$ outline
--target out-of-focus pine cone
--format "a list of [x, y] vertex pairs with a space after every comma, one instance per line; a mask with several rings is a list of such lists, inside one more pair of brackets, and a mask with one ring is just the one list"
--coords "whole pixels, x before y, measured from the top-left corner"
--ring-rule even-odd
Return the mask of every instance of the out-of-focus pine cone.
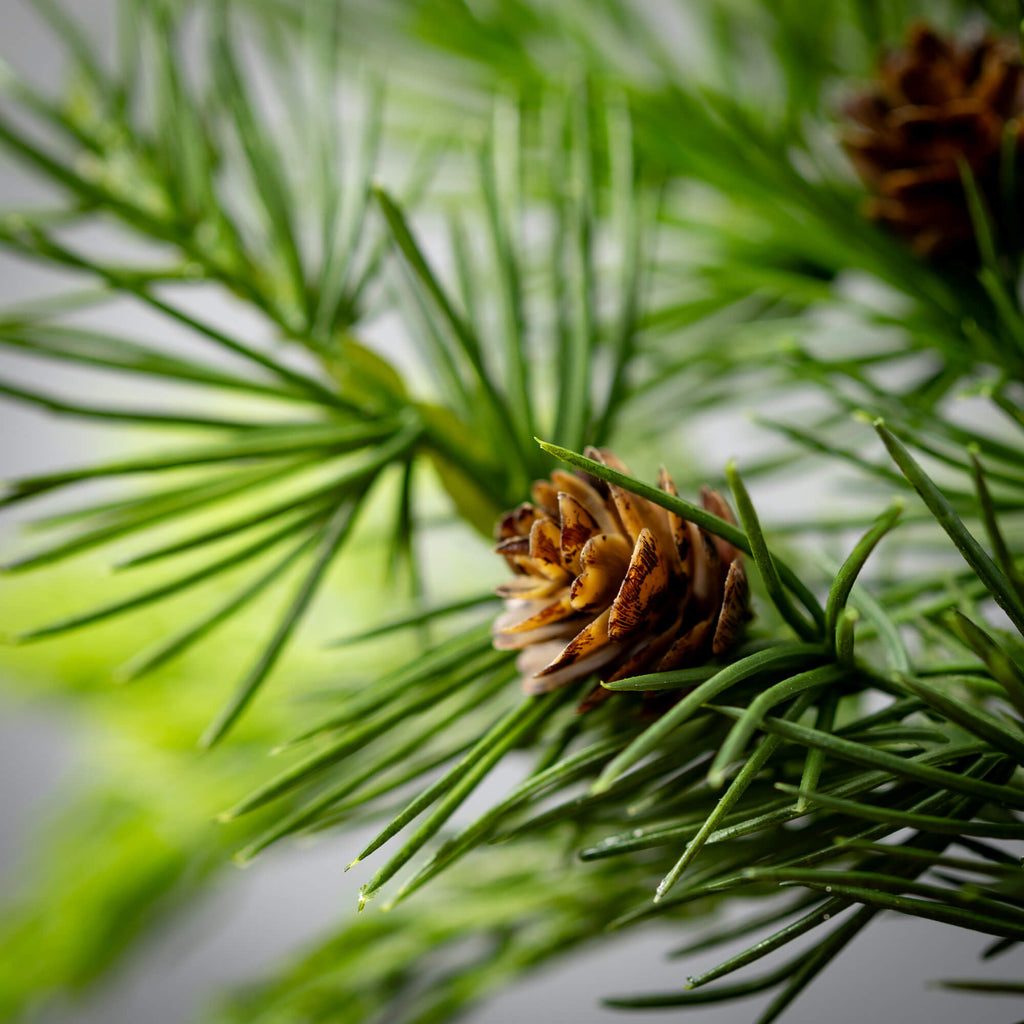
[[[545, 692], [596, 672], [606, 681], [696, 664], [735, 645], [749, 616], [749, 592], [741, 555], [733, 546], [647, 500], [587, 475], [559, 470], [533, 486], [532, 500], [505, 514], [498, 523], [496, 551], [505, 557], [516, 576], [497, 590], [507, 607], [494, 625], [495, 647], [522, 650], [518, 662], [524, 690], [531, 694]], [[705, 488], [701, 495], [704, 508], [730, 522], [734, 521], [726, 501], [716, 492]], [[590, 448], [586, 455], [615, 470], [629, 472], [609, 451]], [[659, 485], [666, 493], [677, 494], [670, 476], [662, 469]], [[584, 703], [589, 706], [611, 692], [599, 687]]]
[[1000, 166], [1004, 139], [1016, 150], [1016, 167], [1020, 173], [1022, 129], [1019, 119], [1024, 111], [1024, 84], [1019, 53], [1015, 45], [986, 35], [969, 44], [957, 44], [920, 23], [910, 27], [906, 47], [883, 57], [874, 87], [846, 103], [846, 113], [856, 124], [844, 134], [844, 145], [859, 175], [874, 195], [867, 205], [867, 215], [902, 237], [922, 256], [976, 262], [977, 246], [961, 170], [965, 162], [997, 223], [1006, 216], [1001, 196]]

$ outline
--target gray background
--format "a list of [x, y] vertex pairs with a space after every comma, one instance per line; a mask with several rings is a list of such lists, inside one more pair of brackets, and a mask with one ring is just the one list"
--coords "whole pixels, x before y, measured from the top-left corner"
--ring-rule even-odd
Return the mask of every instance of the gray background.
[[[359, 837], [334, 835], [311, 846], [290, 846], [265, 856], [245, 873], [229, 871], [202, 903], [144, 942], [81, 1006], [58, 1009], [43, 1020], [50, 1024], [180, 1024], [215, 987], [257, 976], [288, 952], [311, 940], [353, 910], [360, 878], [341, 875]], [[974, 956], [987, 941], [953, 929], [882, 918], [797, 1002], [785, 1019], [791, 1024], [852, 1024], [867, 1021], [1010, 1023], [1024, 1012], [1018, 1003], [947, 995], [928, 987], [928, 981], [946, 976], [1010, 976], [1022, 961], [1011, 954], [992, 965], [977, 964]], [[471, 1018], [481, 1024], [531, 1020], [535, 1022], [650, 1021], [653, 1015], [602, 1011], [595, 1003], [600, 994], [681, 988], [687, 975], [719, 962], [722, 952], [699, 956], [688, 962], [664, 962], [663, 952], [682, 941], [679, 934], [654, 931], [592, 951], [537, 974], [486, 1005]], [[11, 889], [19, 884], [15, 863], [30, 852], [34, 833], [80, 765], [84, 724], [68, 711], [0, 706], [0, 883]], [[72, 463], [111, 436], [76, 424], [74, 433], [48, 416], [7, 404], [0, 406], [0, 478]], [[0, 0], [0, 55], [40, 81], [54, 83], [61, 77], [61, 54], [35, 16], [19, 0]], [[41, 288], [39, 271], [0, 255], [0, 303], [23, 298]], [[4, 157], [0, 163], [0, 204], [4, 209], [39, 198], [39, 188]], [[684, 1018], [695, 1023], [751, 1020], [757, 1004], [753, 1002], [691, 1012]], [[99, 35], [106, 33], [108, 0], [76, 0], [67, 6]], [[707, 458], [728, 457], [727, 439]], [[9, 517], [4, 524], [9, 548], [14, 525]], [[490, 784], [499, 792], [508, 780], [499, 776]], [[46, 384], [56, 379], [48, 366]], [[24, 380], [25, 366], [15, 368]]]

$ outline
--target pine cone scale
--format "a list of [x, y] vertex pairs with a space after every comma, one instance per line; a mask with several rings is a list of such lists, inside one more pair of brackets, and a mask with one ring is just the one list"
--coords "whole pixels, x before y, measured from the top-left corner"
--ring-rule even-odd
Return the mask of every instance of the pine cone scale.
[[746, 620], [746, 609], [749, 603], [749, 583], [741, 562], [734, 561], [730, 566], [725, 583], [722, 605], [712, 642], [712, 650], [715, 655], [723, 653], [733, 646], [739, 638]]
[[656, 621], [667, 597], [666, 591], [670, 580], [667, 558], [660, 548], [652, 532], [644, 527], [638, 536], [630, 563], [610, 610], [609, 631], [614, 640], [625, 641], [632, 637], [642, 628]]
[[561, 527], [560, 543], [564, 558], [568, 561], [570, 570], [578, 576], [581, 569], [581, 555], [584, 548], [590, 540], [601, 532], [596, 520], [576, 498], [565, 492], [559, 492], [558, 505]]
[[574, 608], [580, 612], [593, 611], [605, 606], [613, 599], [628, 568], [631, 554], [629, 547], [620, 536], [612, 534], [599, 534], [588, 541], [581, 553], [581, 570], [571, 587], [571, 600]]

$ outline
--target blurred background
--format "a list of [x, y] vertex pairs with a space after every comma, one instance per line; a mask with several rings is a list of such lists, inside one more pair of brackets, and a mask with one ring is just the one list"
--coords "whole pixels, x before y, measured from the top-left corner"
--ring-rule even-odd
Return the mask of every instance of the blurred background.
[[[124, 689], [111, 682], [110, 670], [133, 650], [139, 636], [159, 636], [175, 618], [173, 606], [25, 651], [0, 649], [0, 880], [8, 910], [0, 927], [0, 1014], [52, 1024], [177, 1024], [198, 1018], [222, 990], [258, 977], [355, 914], [357, 890], [368, 874], [341, 870], [366, 838], [366, 831], [328, 832], [313, 841], [281, 845], [243, 871], [225, 863], [235, 837], [212, 817], [236, 797], [239, 777], [259, 774], [268, 720], [288, 711], [285, 687], [277, 685], [234, 750], [200, 753], [193, 744], [208, 708], [190, 697], [214, 687], [227, 670], [222, 653], [261, 629], [260, 614], [245, 616], [212, 645], [171, 672]], [[792, 1024], [852, 1024], [876, 1018], [906, 1022], [1008, 1024], [1015, 1012], [997, 999], [984, 1001], [928, 990], [929, 981], [958, 973], [985, 943], [973, 934], [884, 918], [856, 941], [843, 961], [805, 994], [785, 1017]], [[674, 963], [663, 956], [680, 935], [655, 929], [584, 952], [527, 979], [470, 1015], [477, 1024], [523, 1021], [638, 1022], [653, 1015], [600, 1009], [599, 996], [616, 992], [681, 988], [685, 977], [724, 958], [719, 950]], [[0, 476], [60, 469], [92, 456], [130, 449], [130, 436], [6, 402], [0, 405]], [[0, 584], [0, 629], [73, 609], [85, 590], [103, 589], [102, 561], [86, 558], [30, 578], [8, 577]], [[6, 0], [0, 8], [0, 58], [43, 86], [59, 83], [66, 72], [64, 52], [28, 3]], [[310, 628], [310, 639], [289, 661], [327, 680], [339, 662], [319, 653], [317, 640], [372, 620], [375, 611], [345, 594], [345, 573], [372, 573], [373, 550], [345, 555]], [[46, 293], [54, 276], [7, 254], [0, 256], [0, 306]], [[5, 207], [46, 203], [48, 192], [6, 153], [0, 155], [0, 199]], [[74, 391], [81, 384], [73, 373], [21, 362], [4, 352], [4, 375]], [[75, 0], [72, 11], [101, 46], [113, 38], [112, 5], [106, 0]], [[708, 462], [725, 461], [743, 441], [734, 430], [709, 425], [702, 443]], [[129, 333], [160, 331], [169, 349], [186, 341], [135, 308], [119, 311], [119, 326]], [[757, 1001], [681, 1014], [696, 1024], [744, 1020]], [[238, 309], [213, 291], [196, 299], [207, 317], [237, 323]], [[7, 553], [24, 543], [18, 512], [6, 512], [1, 521]], [[466, 818], [509, 785], [513, 772], [497, 772], [483, 796], [464, 810]], [[102, 382], [103, 398], [145, 394], [112, 375]], [[89, 240], [94, 247], [118, 247], [114, 235]]]

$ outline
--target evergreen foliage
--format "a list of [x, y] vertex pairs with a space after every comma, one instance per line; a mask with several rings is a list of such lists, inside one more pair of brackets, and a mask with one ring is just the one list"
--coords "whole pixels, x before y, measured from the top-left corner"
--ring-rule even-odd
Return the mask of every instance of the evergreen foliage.
[[[629, 3], [275, 0], [121, 0], [111, 61], [61, 0], [32, 0], [66, 50], [71, 80], [55, 94], [4, 68], [0, 145], [56, 196], [52, 205], [3, 213], [0, 244], [58, 273], [47, 297], [0, 310], [0, 344], [23, 360], [73, 367], [83, 383], [71, 396], [4, 378], [1, 393], [58, 415], [128, 427], [131, 451], [9, 483], [0, 505], [41, 510], [6, 572], [82, 573], [71, 559], [98, 551], [119, 569], [97, 604], [88, 584], [63, 618], [41, 617], [11, 640], [88, 644], [87, 628], [198, 594], [139, 651], [114, 643], [122, 677], [153, 693], [221, 647], [232, 670], [210, 676], [182, 732], [219, 750], [215, 782], [178, 750], [173, 768], [226, 823], [212, 843], [190, 818], [176, 849], [154, 853], [139, 794], [123, 801], [139, 837], [95, 854], [139, 871], [97, 882], [109, 905], [143, 909], [173, 888], [305, 834], [369, 823], [377, 830], [352, 863], [373, 858], [363, 913], [273, 977], [210, 1008], [211, 1021], [445, 1021], [537, 965], [654, 920], [676, 927], [688, 950], [760, 936], [676, 993], [607, 994], [612, 1007], [687, 1007], [771, 992], [758, 1021], [775, 1020], [882, 910], [991, 936], [993, 957], [1024, 939], [1024, 889], [1016, 843], [1024, 839], [1024, 563], [1020, 548], [1024, 490], [1024, 342], [1020, 250], [965, 178], [981, 265], [927, 264], [862, 215], [864, 192], [839, 147], [841, 98], [870, 78], [875, 57], [923, 13], [943, 29], [1015, 33], [1016, 5], [705, 0], [677, 8]], [[514, 653], [493, 650], [490, 627], [501, 564], [478, 540], [556, 466], [572, 466], [671, 511], [747, 553], [757, 614], [742, 647], [710, 663], [610, 682], [616, 696], [581, 716], [574, 709], [593, 682], [529, 698], [517, 692]], [[311, 696], [321, 655], [293, 656], [332, 591], [392, 608], [337, 644], [364, 655], [365, 673], [283, 713], [263, 687]], [[101, 973], [136, 927], [78, 937], [61, 975], [43, 972], [0, 1005], [13, 1018], [37, 999]], [[730, 493], [739, 525], [586, 457], [584, 447], [609, 443], [633, 462], [670, 464], [686, 495], [706, 479]], [[759, 453], [724, 466], [705, 465], [686, 440], [711, 414], [728, 424], [753, 405]], [[516, 765], [521, 780], [468, 821], [457, 815], [499, 764]], [[159, 400], [133, 404], [82, 398], [111, 377], [159, 384]], [[184, 340], [173, 348], [116, 328], [126, 302]], [[0, 937], [0, 950], [46, 941], [43, 911], [21, 917]], [[704, 941], [692, 925], [728, 900], [747, 915]], [[471, 562], [455, 586], [431, 553], [453, 543]], [[844, 490], [828, 510], [805, 498], [824, 472]], [[787, 497], [788, 513], [774, 521], [755, 500], [772, 487]], [[202, 311], [209, 294], [238, 311], [229, 323]], [[474, 937], [477, 957], [453, 970], [447, 958]], [[1007, 150], [1004, 190], [1019, 200], [1014, 154]], [[949, 981], [965, 991], [1020, 993], [1007, 985]], [[388, 343], [385, 317], [398, 311], [405, 344]], [[364, 539], [387, 574], [360, 569]], [[275, 614], [256, 628], [250, 612], [270, 603]], [[98, 225], [116, 244], [90, 244]]]

